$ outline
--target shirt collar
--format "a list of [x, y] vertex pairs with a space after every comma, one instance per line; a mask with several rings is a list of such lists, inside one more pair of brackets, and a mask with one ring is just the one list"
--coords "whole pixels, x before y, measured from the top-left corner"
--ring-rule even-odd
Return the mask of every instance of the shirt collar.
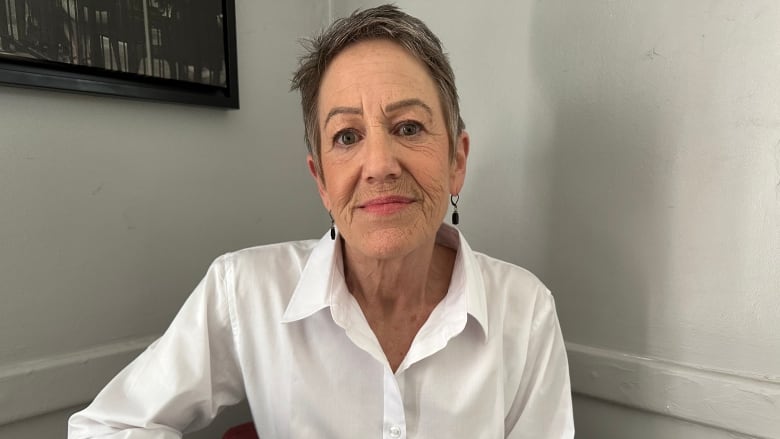
[[341, 264], [340, 240], [331, 240], [329, 231], [317, 244], [312, 251], [304, 267], [299, 280], [282, 318], [282, 323], [288, 323], [306, 318], [320, 310], [331, 305], [331, 287], [337, 277], [336, 263]]
[[[328, 231], [320, 240], [311, 253], [305, 265], [298, 283], [282, 318], [282, 322], [287, 323], [304, 319], [327, 307], [336, 307], [350, 301], [351, 297], [342, 297], [349, 294], [344, 281], [340, 239], [332, 240]], [[486, 339], [488, 335], [488, 326], [486, 296], [480, 269], [473, 252], [459, 230], [443, 223], [437, 233], [436, 242], [457, 251], [447, 299], [447, 303], [463, 303], [461, 298], [465, 295], [465, 312], [478, 322]]]

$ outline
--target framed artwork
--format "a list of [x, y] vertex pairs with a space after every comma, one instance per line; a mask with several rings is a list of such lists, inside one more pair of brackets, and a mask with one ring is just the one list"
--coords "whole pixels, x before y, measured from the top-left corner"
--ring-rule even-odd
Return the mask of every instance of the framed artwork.
[[0, 84], [60, 90], [230, 108], [239, 108], [235, 20], [235, 0], [0, 0]]

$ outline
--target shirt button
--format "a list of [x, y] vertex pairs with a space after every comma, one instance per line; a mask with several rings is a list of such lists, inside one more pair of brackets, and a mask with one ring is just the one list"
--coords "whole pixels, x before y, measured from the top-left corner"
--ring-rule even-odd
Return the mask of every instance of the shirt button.
[[400, 438], [402, 432], [400, 427], [396, 426], [391, 426], [389, 429], [389, 434], [391, 438]]

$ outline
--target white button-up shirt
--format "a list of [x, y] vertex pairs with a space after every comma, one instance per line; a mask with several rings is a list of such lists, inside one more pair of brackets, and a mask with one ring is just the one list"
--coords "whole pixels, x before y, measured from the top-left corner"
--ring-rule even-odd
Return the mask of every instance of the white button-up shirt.
[[205, 427], [222, 408], [247, 398], [260, 439], [470, 438], [559, 439], [574, 436], [569, 376], [565, 350], [551, 294], [539, 280], [526, 270], [472, 251], [457, 230], [443, 224], [436, 241], [458, 251], [449, 290], [417, 334], [404, 360], [394, 374], [360, 307], [345, 285], [339, 240], [303, 241], [250, 248], [218, 257], [163, 336], [114, 378], [88, 408], [70, 417], [68, 438], [179, 438], [181, 433]]

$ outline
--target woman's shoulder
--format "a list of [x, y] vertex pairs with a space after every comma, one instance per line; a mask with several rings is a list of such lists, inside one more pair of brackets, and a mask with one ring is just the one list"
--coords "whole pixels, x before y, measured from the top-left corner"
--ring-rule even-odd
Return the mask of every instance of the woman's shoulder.
[[212, 264], [209, 270], [216, 274], [220, 280], [221, 290], [227, 299], [241, 308], [238, 312], [243, 315], [250, 310], [258, 315], [265, 315], [269, 318], [279, 318], [301, 277], [304, 268], [311, 254], [318, 242], [317, 240], [303, 240], [254, 246], [226, 253], [218, 257]]
[[485, 255], [481, 253], [475, 253], [475, 258], [480, 268], [485, 297], [490, 315], [490, 321], [498, 324], [502, 329], [500, 333], [505, 337], [520, 338], [527, 341], [533, 332], [537, 332], [540, 328], [544, 328], [543, 334], [550, 335], [553, 328], [549, 325], [557, 321], [554, 298], [551, 292], [543, 282], [531, 271], [516, 264]]
[[304, 268], [312, 252], [317, 245], [318, 240], [299, 240], [254, 246], [226, 253], [215, 259], [210, 268], [221, 275], [224, 281], [225, 286], [234, 293], [241, 291], [262, 289], [266, 291], [269, 286], [289, 288], [297, 283]]
[[265, 267], [268, 263], [283, 264], [289, 264], [298, 261], [305, 262], [319, 240], [311, 239], [307, 240], [292, 241], [258, 245], [228, 252], [218, 257], [215, 261], [216, 264], [229, 265], [236, 267], [252, 267], [257, 268], [258, 263]]
[[485, 296], [490, 308], [501, 314], [508, 315], [514, 315], [524, 321], [533, 321], [541, 315], [555, 314], [555, 303], [553, 295], [544, 282], [530, 270], [513, 263], [489, 256], [482, 253], [474, 252], [474, 259], [478, 265]]
[[516, 264], [478, 252], [473, 252], [474, 258], [480, 269], [484, 282], [513, 289], [514, 290], [529, 291], [546, 295], [550, 294], [549, 290], [541, 280], [530, 270]]

